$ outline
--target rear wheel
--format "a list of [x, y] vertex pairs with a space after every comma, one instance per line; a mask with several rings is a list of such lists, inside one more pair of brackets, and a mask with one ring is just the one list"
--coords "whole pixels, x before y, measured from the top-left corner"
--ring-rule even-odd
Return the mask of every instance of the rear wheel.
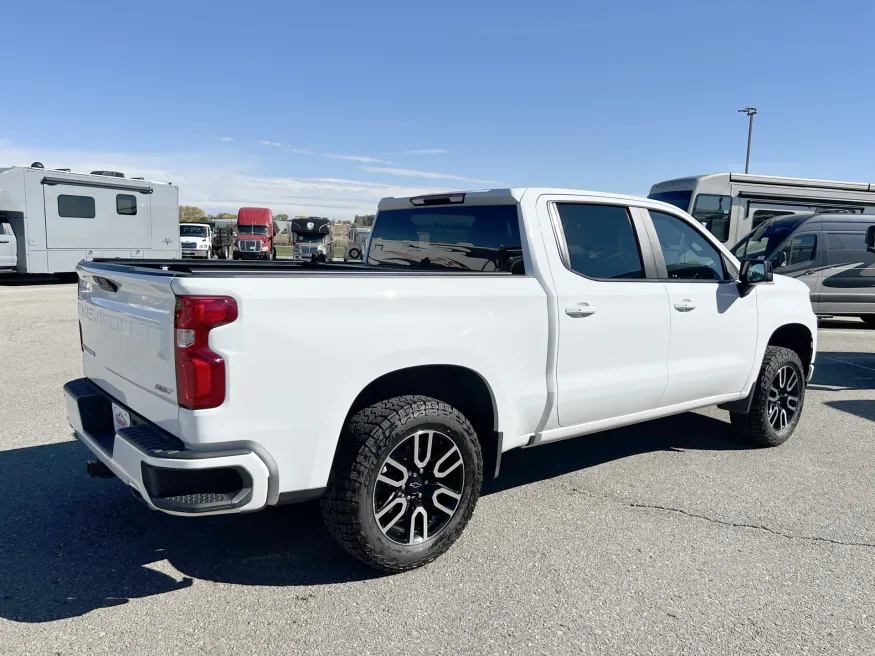
[[870, 328], [875, 328], [875, 315], [870, 314], [868, 315], [860, 315], [860, 319]]
[[399, 572], [424, 565], [444, 553], [457, 539], [469, 520], [478, 499], [482, 478], [482, 456], [476, 434], [467, 419], [455, 408], [433, 398], [421, 396], [401, 396], [384, 401], [361, 411], [351, 418], [343, 432], [322, 504], [323, 515], [330, 532], [347, 551], [370, 566], [386, 572]]
[[735, 430], [749, 441], [758, 446], [777, 446], [789, 439], [798, 424], [803, 407], [805, 390], [805, 377], [798, 353], [783, 347], [768, 346], [766, 352], [759, 376], [755, 384], [753, 400], [748, 414], [730, 413], [731, 421]]

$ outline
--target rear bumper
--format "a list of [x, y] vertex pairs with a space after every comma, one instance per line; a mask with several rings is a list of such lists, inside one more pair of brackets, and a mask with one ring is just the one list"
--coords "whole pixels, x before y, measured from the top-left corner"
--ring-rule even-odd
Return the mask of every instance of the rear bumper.
[[[205, 515], [253, 511], [263, 508], [267, 503], [269, 471], [264, 462], [252, 451], [240, 448], [207, 451], [190, 449], [182, 441], [139, 417], [118, 401], [112, 398], [86, 377], [66, 383], [64, 389], [68, 419], [79, 440], [122, 481], [151, 508], [175, 515]], [[112, 407], [113, 402], [130, 412], [133, 425], [116, 432], [113, 426]]]

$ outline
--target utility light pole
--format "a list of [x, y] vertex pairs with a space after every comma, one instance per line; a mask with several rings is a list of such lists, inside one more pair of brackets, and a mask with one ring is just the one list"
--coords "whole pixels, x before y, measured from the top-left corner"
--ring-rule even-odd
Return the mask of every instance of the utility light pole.
[[752, 132], [754, 115], [756, 115], [758, 111], [756, 107], [748, 107], [738, 110], [738, 112], [743, 113], [749, 116], [749, 126], [747, 146], [747, 152], [745, 168], [745, 175], [749, 172]]

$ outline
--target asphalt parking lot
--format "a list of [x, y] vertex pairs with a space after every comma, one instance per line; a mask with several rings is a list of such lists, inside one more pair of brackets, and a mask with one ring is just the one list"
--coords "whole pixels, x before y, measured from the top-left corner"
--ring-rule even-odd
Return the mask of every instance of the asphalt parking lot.
[[64, 412], [61, 384], [81, 374], [74, 284], [0, 286], [0, 654], [140, 653], [473, 654], [875, 654], [875, 332], [854, 321], [823, 321], [816, 370], [799, 430], [785, 446], [769, 450], [749, 449], [730, 435], [726, 412], [708, 410], [506, 455], [501, 478], [487, 489], [467, 530], [452, 551], [427, 568], [395, 576], [379, 576], [352, 560], [328, 537], [315, 504], [278, 508], [247, 516], [189, 519], [164, 516], [139, 505], [117, 481], [88, 480], [83, 470], [88, 451], [73, 440]]

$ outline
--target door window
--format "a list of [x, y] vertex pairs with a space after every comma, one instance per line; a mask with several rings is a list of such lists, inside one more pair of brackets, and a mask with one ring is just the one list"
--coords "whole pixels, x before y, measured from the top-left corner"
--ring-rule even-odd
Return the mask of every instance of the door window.
[[783, 246], [779, 252], [783, 253], [784, 259], [783, 267], [788, 267], [813, 261], [816, 255], [817, 241], [817, 236], [812, 234], [795, 236], [789, 242]]
[[827, 255], [829, 265], [854, 264], [869, 266], [875, 263], [875, 255], [866, 250], [864, 231], [854, 233], [830, 233]]
[[650, 209], [649, 213], [656, 231], [669, 279], [676, 280], [703, 280], [718, 281], [727, 279], [721, 254], [703, 235], [687, 222], [677, 217]]
[[567, 265], [574, 271], [587, 277], [599, 279], [639, 279], [645, 277], [640, 249], [627, 208], [615, 206], [573, 203], [557, 203], [556, 207], [562, 224], [568, 255]]

